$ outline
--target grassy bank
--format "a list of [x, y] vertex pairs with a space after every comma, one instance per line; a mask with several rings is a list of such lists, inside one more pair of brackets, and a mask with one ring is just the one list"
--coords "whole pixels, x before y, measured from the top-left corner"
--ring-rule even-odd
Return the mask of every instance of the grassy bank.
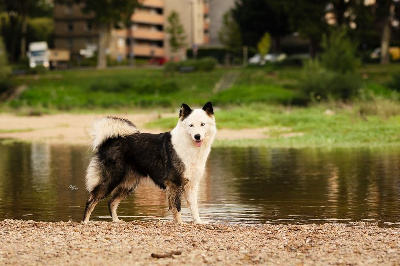
[[14, 83], [18, 86], [24, 85], [27, 89], [16, 97], [1, 105], [3, 110], [18, 111], [29, 109], [36, 113], [45, 113], [61, 111], [76, 111], [80, 112], [89, 110], [120, 109], [167, 108], [175, 108], [183, 102], [199, 105], [211, 99], [216, 105], [228, 105], [260, 103], [291, 104], [304, 98], [294, 85], [296, 70], [288, 69], [275, 70], [270, 68], [220, 68], [210, 72], [174, 73], [167, 73], [160, 69], [126, 68], [124, 69], [115, 69], [99, 70], [91, 69], [47, 72], [47, 74], [35, 76], [20, 76], [14, 78]]
[[[131, 68], [99, 70], [94, 69], [57, 71], [38, 76], [20, 76], [14, 78], [14, 84], [26, 86], [26, 90], [16, 97], [1, 104], [0, 108], [4, 111], [37, 115], [56, 112], [95, 112], [103, 113], [156, 111], [160, 113], [176, 111], [182, 102], [198, 107], [211, 99], [216, 109], [218, 127], [231, 129], [254, 128], [265, 128], [266, 139], [260, 140], [251, 140], [233, 141], [218, 141], [217, 146], [239, 146], [258, 145], [299, 147], [306, 146], [365, 146], [400, 145], [400, 116], [399, 93], [386, 86], [391, 81], [393, 73], [400, 72], [400, 65], [381, 66], [377, 65], [369, 65], [358, 68], [357, 75], [363, 82], [358, 95], [351, 103], [329, 102], [322, 103], [316, 102], [305, 104], [308, 96], [301, 93], [298, 87], [298, 78], [301, 68], [268, 66], [263, 68], [219, 68], [211, 72], [176, 73], [169, 74], [160, 69]], [[161, 119], [147, 126], [171, 129], [176, 123], [176, 117]]]
[[[400, 115], [388, 115], [383, 112], [379, 114], [364, 115], [359, 112], [363, 108], [363, 102], [353, 106], [339, 107], [335, 105], [321, 104], [306, 108], [289, 108], [281, 106], [267, 106], [255, 105], [244, 107], [225, 108], [216, 110], [217, 126], [220, 129], [265, 128], [265, 139], [249, 140], [244, 135], [242, 140], [229, 141], [221, 140], [216, 143], [217, 146], [259, 146], [282, 147], [328, 147], [332, 146], [339, 147], [390, 146], [400, 146]], [[148, 127], [168, 129], [173, 127], [176, 123], [176, 117], [160, 119], [149, 124]]]
[[[199, 105], [210, 99], [217, 106], [248, 105], [255, 103], [287, 105], [305, 105], [309, 100], [310, 96], [300, 91], [298, 82], [301, 71], [299, 67], [268, 66], [261, 68], [219, 68], [211, 72], [167, 73], [162, 69], [126, 68], [99, 70], [91, 69], [60, 71], [52, 71], [42, 75], [17, 76], [12, 79], [16, 87], [24, 85], [25, 89], [22, 93], [0, 105], [3, 110], [18, 111], [29, 109], [36, 113], [45, 113], [61, 111], [88, 111], [110, 109], [175, 108], [183, 102]], [[386, 86], [395, 72], [400, 72], [400, 65], [381, 66], [372, 65], [359, 68], [357, 75], [363, 80], [361, 89], [363, 100], [369, 100], [375, 96], [398, 100], [398, 93], [393, 94]]]

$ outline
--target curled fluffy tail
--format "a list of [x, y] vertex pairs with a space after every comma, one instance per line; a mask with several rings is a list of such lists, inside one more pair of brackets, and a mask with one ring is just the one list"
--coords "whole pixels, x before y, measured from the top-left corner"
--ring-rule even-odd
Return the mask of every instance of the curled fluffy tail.
[[118, 137], [122, 137], [136, 133], [140, 133], [136, 126], [130, 121], [126, 119], [110, 116], [106, 116], [108, 117], [99, 118], [94, 121], [91, 129], [90, 134], [92, 137], [92, 148], [94, 152], [97, 152], [99, 147], [103, 142], [109, 138]]

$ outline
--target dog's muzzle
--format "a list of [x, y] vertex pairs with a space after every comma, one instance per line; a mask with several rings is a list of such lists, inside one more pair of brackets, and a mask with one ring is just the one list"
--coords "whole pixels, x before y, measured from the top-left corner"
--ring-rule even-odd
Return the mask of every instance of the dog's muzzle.
[[201, 139], [201, 135], [199, 134], [195, 134], [197, 135], [194, 135], [195, 140], [195, 144], [198, 148], [199, 147], [201, 146], [203, 141]]

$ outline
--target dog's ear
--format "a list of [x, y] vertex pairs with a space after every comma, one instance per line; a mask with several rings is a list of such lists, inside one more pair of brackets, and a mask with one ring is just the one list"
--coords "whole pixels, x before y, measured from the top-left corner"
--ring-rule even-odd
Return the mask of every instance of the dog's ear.
[[179, 117], [182, 121], [188, 116], [191, 114], [192, 110], [187, 104], [183, 103], [182, 102], [181, 108], [179, 113]]
[[211, 102], [207, 102], [203, 107], [202, 110], [203, 110], [210, 116], [214, 115], [213, 107]]

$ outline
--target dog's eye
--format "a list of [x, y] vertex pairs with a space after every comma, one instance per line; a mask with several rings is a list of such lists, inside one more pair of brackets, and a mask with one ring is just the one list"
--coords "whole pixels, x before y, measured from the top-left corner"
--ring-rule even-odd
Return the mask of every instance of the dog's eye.
[[205, 126], [205, 123], [201, 123], [201, 126]]
[[194, 125], [193, 124], [189, 124], [189, 127], [193, 127]]

